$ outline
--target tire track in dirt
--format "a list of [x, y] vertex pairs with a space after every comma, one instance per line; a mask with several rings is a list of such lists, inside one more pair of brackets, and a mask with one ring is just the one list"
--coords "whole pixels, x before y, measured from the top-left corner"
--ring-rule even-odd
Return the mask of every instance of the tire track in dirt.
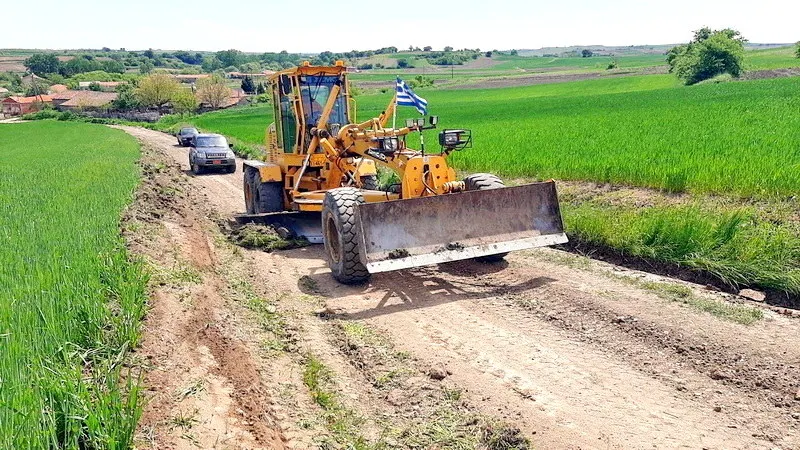
[[145, 177], [129, 215], [135, 222], [129, 241], [134, 252], [145, 257], [155, 269], [154, 277], [157, 284], [151, 297], [150, 308], [144, 322], [142, 342], [137, 354], [149, 363], [144, 383], [148, 390], [138, 435], [138, 445], [155, 448], [284, 448], [284, 438], [276, 427], [270, 407], [268, 391], [261, 379], [258, 362], [246, 344], [238, 339], [229, 327], [231, 315], [225, 306], [225, 284], [215, 273], [216, 255], [203, 224], [204, 218], [194, 212], [190, 195], [192, 187], [181, 183], [175, 171], [159, 167], [164, 159], [161, 147], [144, 140], [142, 165]]
[[[397, 346], [430, 365], [443, 364], [453, 373], [448, 379], [465, 388], [470, 401], [484, 411], [517, 424], [532, 437], [535, 446], [545, 448], [798, 448], [799, 403], [791, 395], [798, 387], [799, 351], [787, 336], [798, 336], [798, 321], [773, 315], [750, 326], [735, 324], [662, 299], [654, 294], [600, 273], [593, 267], [574, 266], [553, 260], [551, 250], [510, 255], [508, 265], [486, 266], [468, 262], [376, 275], [367, 286], [348, 287], [337, 284], [330, 277], [318, 246], [271, 254], [252, 252], [260, 283], [303, 290], [298, 280], [304, 275], [312, 280], [338, 317], [367, 324], [382, 330]], [[192, 185], [207, 193], [208, 205], [224, 217], [241, 211], [243, 202], [238, 174], [192, 178]], [[166, 151], [181, 163], [185, 157], [168, 136], [146, 130], [138, 130], [148, 141], [164, 143]]]

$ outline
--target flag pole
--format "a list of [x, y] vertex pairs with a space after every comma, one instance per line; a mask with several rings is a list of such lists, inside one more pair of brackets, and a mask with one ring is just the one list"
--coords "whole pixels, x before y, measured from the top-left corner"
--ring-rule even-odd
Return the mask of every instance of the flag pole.
[[396, 83], [394, 101], [393, 111], [392, 124], [392, 128], [396, 130], [396, 119], [397, 99], [397, 81]]

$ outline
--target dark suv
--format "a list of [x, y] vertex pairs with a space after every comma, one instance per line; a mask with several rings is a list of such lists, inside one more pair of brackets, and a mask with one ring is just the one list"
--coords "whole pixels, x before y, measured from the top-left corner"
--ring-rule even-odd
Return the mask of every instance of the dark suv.
[[223, 168], [229, 173], [234, 173], [236, 169], [235, 155], [231, 149], [233, 145], [228, 143], [225, 137], [217, 134], [199, 134], [193, 137], [190, 144], [191, 148], [189, 152], [189, 163], [192, 173], [198, 174], [210, 168]]
[[180, 129], [180, 130], [176, 135], [179, 146], [189, 146], [193, 137], [198, 135], [199, 133], [197, 129], [192, 127], [185, 127]]

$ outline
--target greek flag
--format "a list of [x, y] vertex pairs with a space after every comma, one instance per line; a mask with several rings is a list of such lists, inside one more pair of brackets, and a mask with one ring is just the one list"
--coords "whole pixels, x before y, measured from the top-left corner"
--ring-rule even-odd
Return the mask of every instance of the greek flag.
[[398, 77], [396, 80], [396, 105], [401, 106], [414, 106], [420, 114], [425, 115], [427, 111], [427, 101], [415, 94], [407, 84]]

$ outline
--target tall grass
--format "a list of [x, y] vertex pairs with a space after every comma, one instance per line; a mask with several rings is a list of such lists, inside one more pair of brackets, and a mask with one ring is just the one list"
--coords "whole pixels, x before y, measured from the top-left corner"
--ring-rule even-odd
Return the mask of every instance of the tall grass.
[[[467, 127], [473, 130], [474, 148], [453, 155], [452, 162], [465, 171], [495, 171], [504, 175], [596, 181], [650, 187], [674, 192], [687, 191], [752, 197], [792, 196], [800, 190], [800, 115], [800, 77], [685, 87], [678, 87], [671, 76], [643, 76], [507, 89], [464, 91], [430, 91], [420, 93], [429, 101], [430, 113], [441, 115], [441, 127]], [[365, 97], [360, 100], [362, 116], [379, 111], [384, 99]], [[410, 108], [400, 108], [403, 117], [415, 114]], [[426, 136], [428, 142], [436, 142], [435, 131]]]
[[746, 209], [712, 210], [701, 205], [692, 205], [665, 207], [636, 208], [613, 206], [600, 207], [596, 204], [574, 202], [563, 205], [562, 211], [568, 232], [584, 241], [615, 248], [626, 254], [672, 263], [711, 274], [733, 286], [755, 286], [800, 294], [800, 235], [789, 227], [759, 219], [757, 213]]
[[132, 197], [138, 174], [134, 163], [139, 153], [136, 141], [122, 132], [96, 125], [48, 121], [0, 126], [0, 146], [8, 156], [0, 165], [0, 448], [129, 448], [138, 415], [136, 380], [123, 371], [122, 364], [126, 351], [137, 343], [139, 321], [143, 313], [146, 278], [138, 265], [130, 261], [119, 231], [120, 213]]

